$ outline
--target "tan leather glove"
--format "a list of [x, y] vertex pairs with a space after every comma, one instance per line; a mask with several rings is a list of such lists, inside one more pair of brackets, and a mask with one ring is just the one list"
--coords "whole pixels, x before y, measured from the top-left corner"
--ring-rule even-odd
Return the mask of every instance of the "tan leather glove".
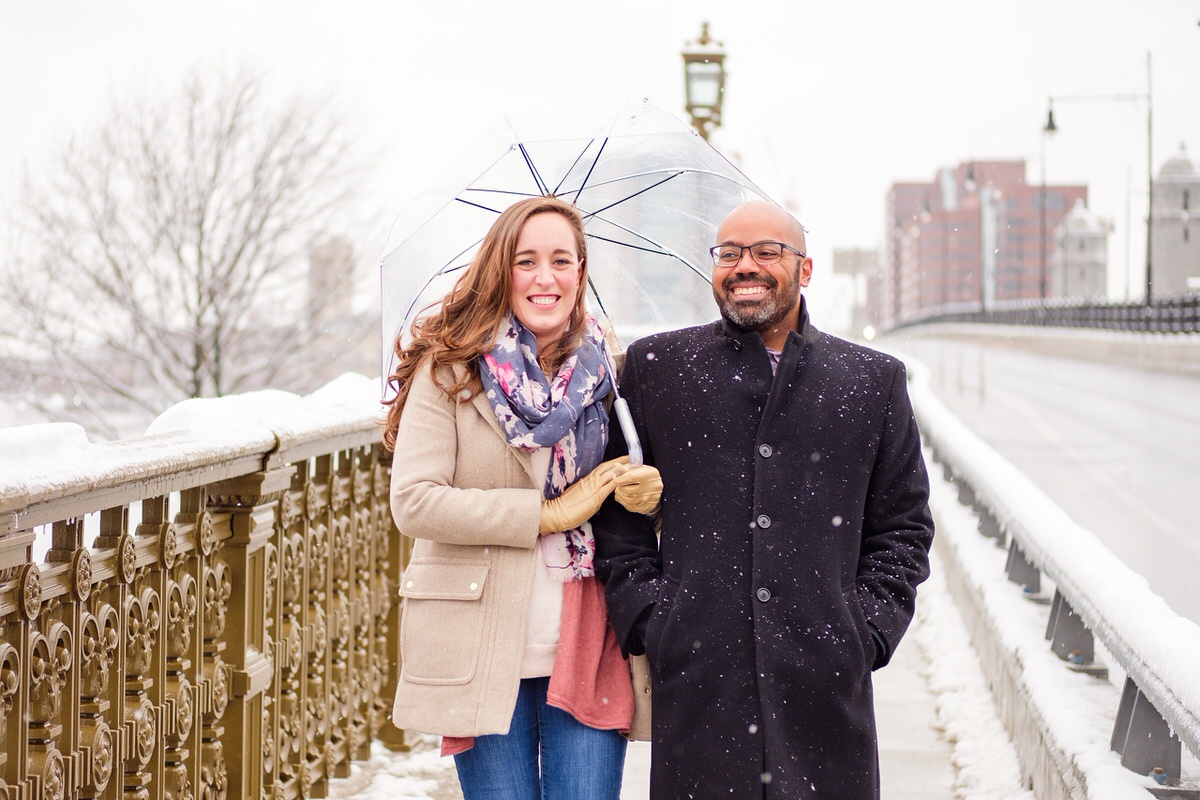
[[640, 466], [631, 468], [616, 478], [615, 485], [615, 497], [620, 504], [632, 512], [644, 514], [652, 514], [660, 507], [663, 484], [659, 470], [652, 466]]
[[617, 476], [628, 468], [628, 456], [600, 463], [588, 474], [570, 486], [559, 496], [542, 502], [538, 533], [544, 534], [571, 529], [579, 526], [593, 515], [613, 490]]

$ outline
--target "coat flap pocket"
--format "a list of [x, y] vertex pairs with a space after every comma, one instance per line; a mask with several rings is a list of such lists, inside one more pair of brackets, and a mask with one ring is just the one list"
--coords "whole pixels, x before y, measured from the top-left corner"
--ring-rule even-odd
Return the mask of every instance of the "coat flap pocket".
[[481, 598], [485, 581], [489, 568], [488, 564], [444, 559], [434, 560], [422, 559], [410, 563], [401, 581], [400, 595], [408, 598], [454, 600], [477, 600]]

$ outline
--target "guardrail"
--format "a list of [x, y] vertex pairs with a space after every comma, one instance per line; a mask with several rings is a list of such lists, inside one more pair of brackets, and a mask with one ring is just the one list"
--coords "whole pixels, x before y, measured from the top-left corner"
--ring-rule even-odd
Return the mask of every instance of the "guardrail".
[[985, 308], [979, 303], [961, 304], [930, 309], [921, 317], [902, 321], [889, 329], [894, 331], [915, 325], [943, 322], [970, 322], [1033, 326], [1043, 326], [1165, 333], [1200, 333], [1200, 294], [1188, 294], [1155, 300], [1151, 303], [1115, 303], [1074, 299], [1042, 299], [996, 302]]
[[[1043, 575], [1055, 585], [1046, 634], [1050, 650], [1064, 662], [1064, 669], [1103, 675], [1104, 666], [1096, 662], [1095, 643], [1099, 639], [1126, 677], [1109, 744], [1125, 767], [1139, 775], [1153, 775], [1164, 784], [1160, 796], [1199, 797], [1194, 788], [1180, 788], [1181, 744], [1200, 758], [1200, 627], [1174, 613], [1159, 596], [1151, 592], [1144, 579], [1120, 562], [1092, 534], [1075, 523], [1026, 477], [984, 444], [940, 403], [928, 386], [928, 376], [919, 364], [911, 364], [913, 403], [926, 443], [959, 493], [959, 501], [977, 511], [980, 532], [1008, 549], [1006, 575], [1033, 600], [1041, 596]], [[1080, 796], [1065, 788], [1073, 779], [1038, 796]], [[1002, 708], [1026, 702], [1021, 696], [998, 696]], [[992, 686], [1001, 695], [1008, 690], [1000, 680]], [[1026, 765], [1031, 774], [1046, 765]], [[1010, 734], [1016, 739], [1021, 733], [1010, 725]], [[1026, 721], [1041, 714], [1024, 714]]]
[[[403, 734], [388, 722], [398, 663], [398, 603], [392, 602], [405, 553], [388, 508], [389, 465], [371, 403], [297, 398], [279, 391], [179, 406], [187, 428], [108, 444], [91, 444], [70, 426], [43, 429], [53, 457], [40, 473], [27, 441], [21, 450], [8, 441], [0, 484], [0, 798], [126, 798], [130, 800], [210, 798], [325, 797], [330, 778], [349, 775], [351, 761], [368, 758], [372, 739], [403, 750]], [[377, 382], [365, 380], [364, 398], [377, 395]], [[43, 561], [33, 555], [47, 536], [49, 548]]]

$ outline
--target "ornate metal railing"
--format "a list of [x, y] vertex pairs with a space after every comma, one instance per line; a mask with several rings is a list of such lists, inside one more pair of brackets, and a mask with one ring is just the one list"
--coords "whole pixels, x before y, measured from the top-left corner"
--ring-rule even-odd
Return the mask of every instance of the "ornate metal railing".
[[[340, 421], [256, 435], [165, 434], [88, 447], [50, 476], [0, 487], [0, 798], [121, 798], [125, 800], [324, 797], [330, 778], [348, 775], [352, 760], [367, 758], [373, 738], [401, 750], [404, 736], [387, 721], [398, 662], [398, 603], [393, 601], [405, 548], [392, 523], [387, 497], [389, 462], [379, 442], [381, 429], [368, 413], [348, 413]], [[46, 536], [51, 541], [43, 561], [32, 556]]]
[[1046, 326], [1163, 333], [1200, 333], [1200, 293], [1154, 300], [1150, 305], [1143, 303], [1116, 303], [1063, 299], [1009, 301], [993, 304], [986, 308], [976, 302], [930, 309], [920, 317], [899, 322], [891, 330], [897, 330], [914, 325], [944, 322], [971, 322], [1034, 326]]

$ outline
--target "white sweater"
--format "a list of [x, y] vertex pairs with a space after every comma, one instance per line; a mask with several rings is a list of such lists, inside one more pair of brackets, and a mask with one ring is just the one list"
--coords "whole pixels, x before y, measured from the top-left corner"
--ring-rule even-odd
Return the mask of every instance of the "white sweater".
[[[558, 643], [562, 609], [563, 583], [552, 576], [543, 556], [539, 544], [539, 553], [536, 563], [531, 596], [527, 614], [526, 644], [521, 670], [521, 678], [545, 677], [551, 675]], [[538, 448], [532, 455], [534, 474], [543, 476], [548, 472], [552, 448]]]

